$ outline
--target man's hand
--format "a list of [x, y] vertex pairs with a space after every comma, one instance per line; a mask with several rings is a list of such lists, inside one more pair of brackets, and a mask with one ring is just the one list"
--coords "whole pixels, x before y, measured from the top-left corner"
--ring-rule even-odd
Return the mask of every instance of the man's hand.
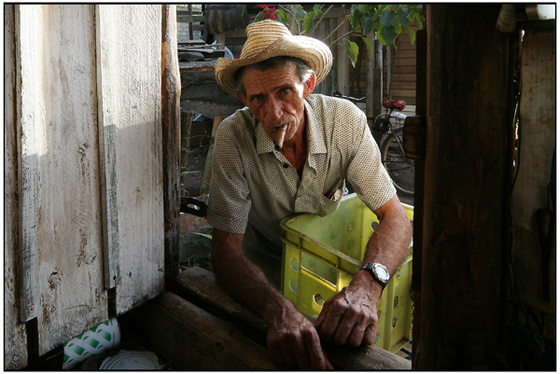
[[279, 364], [286, 364], [291, 367], [298, 367], [303, 370], [318, 370], [333, 369], [333, 367], [322, 349], [319, 337], [317, 331], [311, 322], [294, 309], [277, 322], [269, 326], [267, 340], [268, 348], [272, 355], [274, 360]]
[[381, 292], [381, 286], [372, 282], [369, 274], [365, 272], [359, 272], [348, 287], [343, 288], [339, 293], [332, 298], [326, 301], [320, 315], [315, 323], [315, 327], [319, 333], [321, 338], [335, 343], [341, 345], [348, 345], [356, 347], [363, 345], [372, 345], [375, 339], [378, 323], [378, 319], [376, 303], [380, 296]]

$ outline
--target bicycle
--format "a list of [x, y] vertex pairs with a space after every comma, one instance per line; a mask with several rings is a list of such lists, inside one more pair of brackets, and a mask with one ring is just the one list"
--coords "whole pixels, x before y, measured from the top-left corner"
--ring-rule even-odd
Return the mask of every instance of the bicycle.
[[381, 129], [385, 134], [381, 142], [380, 149], [384, 166], [388, 172], [397, 190], [406, 195], [410, 196], [414, 196], [414, 161], [406, 156], [403, 145], [403, 135], [404, 121], [407, 116], [400, 112], [405, 108], [405, 102], [401, 100], [387, 100], [382, 104], [386, 111], [377, 116], [373, 125]]
[[[403, 194], [409, 196], [414, 196], [414, 160], [407, 158], [403, 146], [403, 134], [404, 122], [406, 115], [401, 113], [406, 104], [403, 100], [387, 100], [382, 104], [386, 111], [377, 116], [373, 122], [372, 129], [380, 132], [384, 134], [379, 143], [379, 146], [384, 166], [392, 180], [396, 189]], [[332, 96], [343, 98], [355, 103], [366, 101], [366, 97], [358, 98], [343, 95], [339, 92], [335, 91]]]

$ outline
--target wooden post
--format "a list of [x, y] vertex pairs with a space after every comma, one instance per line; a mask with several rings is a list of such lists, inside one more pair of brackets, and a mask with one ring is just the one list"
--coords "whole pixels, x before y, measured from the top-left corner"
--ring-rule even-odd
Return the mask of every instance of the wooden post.
[[495, 29], [500, 4], [431, 4], [426, 6], [427, 43], [428, 47], [427, 70], [428, 94], [422, 256], [421, 312], [420, 331], [414, 338], [417, 342], [413, 369], [426, 370], [467, 370], [496, 368], [500, 338], [503, 298], [501, 279], [502, 274], [504, 215], [504, 190], [510, 185], [506, 183], [506, 168], [511, 168], [511, 161], [506, 157], [507, 121], [507, 89], [508, 37]]
[[181, 138], [180, 127], [180, 105], [181, 85], [178, 60], [176, 9], [176, 5], [163, 5], [162, 24], [163, 41], [162, 50], [162, 91], [163, 135], [163, 162], [164, 170], [163, 174], [164, 194], [165, 257], [165, 274], [166, 284], [170, 285], [174, 277], [178, 272], [179, 253], [178, 249], [180, 218], [179, 173], [180, 167], [180, 142]]
[[[416, 39], [417, 47], [416, 86], [416, 116], [423, 118], [422, 126], [423, 134], [422, 133], [423, 148], [419, 155], [415, 160], [415, 166], [414, 185], [415, 189], [414, 212], [414, 230], [413, 234], [414, 248], [414, 254], [412, 278], [412, 286], [413, 300], [415, 301], [413, 331], [413, 337], [418, 337], [422, 321], [421, 316], [421, 305], [422, 293], [421, 295], [423, 241], [424, 193], [425, 152], [426, 122], [426, 91], [427, 87], [426, 76], [426, 55], [427, 51], [426, 30], [418, 30]], [[415, 353], [417, 353], [417, 346], [419, 339], [413, 339], [413, 363], [415, 360]], [[404, 140], [406, 141], [410, 129], [405, 121], [404, 134]]]

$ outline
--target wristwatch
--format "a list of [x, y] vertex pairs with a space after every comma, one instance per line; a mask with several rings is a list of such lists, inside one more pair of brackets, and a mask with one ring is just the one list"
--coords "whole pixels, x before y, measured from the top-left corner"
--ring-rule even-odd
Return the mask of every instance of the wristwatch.
[[381, 284], [384, 290], [390, 279], [390, 275], [389, 272], [385, 266], [379, 263], [372, 262], [365, 264], [362, 268], [362, 270], [366, 270], [372, 276], [374, 280]]

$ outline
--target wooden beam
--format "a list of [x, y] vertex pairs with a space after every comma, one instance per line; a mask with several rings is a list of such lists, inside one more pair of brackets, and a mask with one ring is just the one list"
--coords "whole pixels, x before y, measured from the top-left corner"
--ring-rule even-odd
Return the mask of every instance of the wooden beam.
[[125, 322], [134, 327], [134, 331], [138, 331], [151, 348], [169, 360], [174, 370], [282, 370], [287, 368], [274, 364], [269, 352], [246, 337], [232, 325], [196, 306], [173, 293], [166, 291], [161, 295], [138, 308], [129, 314]]
[[503, 268], [507, 229], [505, 212], [507, 191], [511, 188], [507, 172], [512, 168], [512, 160], [507, 158], [508, 120], [508, 36], [494, 29], [501, 4], [430, 4], [426, 6], [427, 22], [427, 117], [424, 206], [423, 216], [421, 330], [414, 338], [418, 343], [413, 368], [421, 370], [489, 370], [499, 364], [501, 338], [500, 331], [504, 325], [503, 318], [504, 285]]
[[163, 165], [164, 213], [165, 247], [165, 278], [166, 284], [171, 285], [173, 279], [178, 272], [179, 254], [180, 199], [180, 155], [181, 151], [180, 108], [181, 83], [178, 60], [177, 47], [177, 36], [176, 5], [163, 5], [162, 30], [163, 34], [162, 57], [162, 121]]
[[[424, 181], [425, 159], [425, 140], [425, 119], [422, 124], [424, 127], [422, 134], [423, 144], [419, 145], [422, 149], [421, 156], [415, 159], [415, 167], [414, 184], [415, 188], [413, 241], [414, 241], [414, 255], [412, 278], [412, 289], [413, 297], [416, 302], [413, 314], [413, 337], [419, 336], [422, 319], [421, 316], [421, 288], [422, 280], [423, 236], [422, 238], [424, 217]], [[427, 47], [426, 30], [417, 30], [417, 49], [416, 97], [416, 115], [425, 118], [426, 114], [427, 91], [426, 70]], [[412, 346], [412, 351], [413, 363], [416, 354], [418, 353], [417, 344], [418, 339], [413, 339]], [[404, 136], [405, 140], [410, 131], [407, 127], [405, 121]]]
[[[250, 329], [266, 334], [266, 327], [262, 319], [254, 312], [236, 301], [223, 290], [218, 284], [214, 274], [201, 268], [188, 268], [176, 277], [175, 292], [194, 302], [202, 303], [206, 309], [212, 309], [213, 313], [219, 315], [234, 324], [241, 323], [245, 325], [243, 331]], [[373, 369], [392, 370], [410, 370], [411, 362], [397, 355], [374, 346], [364, 346], [359, 348], [335, 346], [325, 343], [324, 347], [330, 361], [336, 370], [369, 370]]]
[[192, 72], [210, 72], [214, 71], [214, 66], [217, 60], [212, 60], [210, 61], [204, 61], [182, 62], [179, 63], [180, 73]]

